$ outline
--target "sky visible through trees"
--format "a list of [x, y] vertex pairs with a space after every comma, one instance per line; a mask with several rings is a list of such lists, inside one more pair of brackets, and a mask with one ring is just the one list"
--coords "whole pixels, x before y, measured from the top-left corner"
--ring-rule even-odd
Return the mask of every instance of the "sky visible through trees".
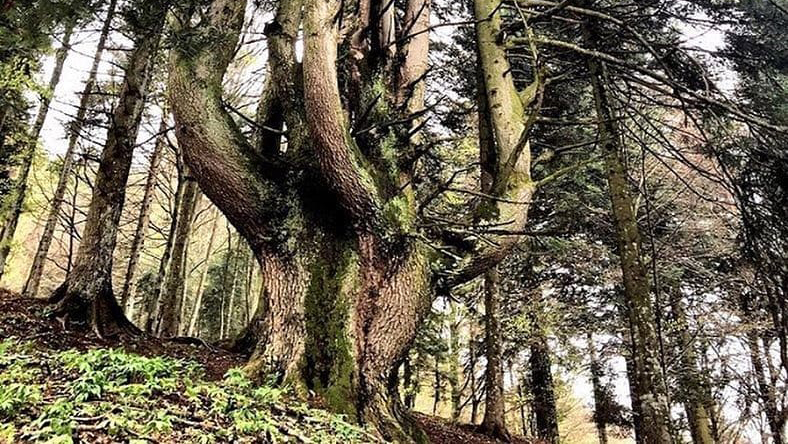
[[[11, 1], [3, 2], [0, 26], [0, 205], [3, 297], [46, 301], [41, 316], [85, 337], [114, 341], [173, 341], [220, 348], [245, 361], [239, 371], [254, 387], [270, 387], [357, 425], [384, 442], [442, 442], [426, 418], [433, 417], [458, 430], [466, 423], [487, 440], [559, 443], [785, 443], [788, 420], [788, 195], [788, 38], [788, 5], [782, 0], [669, 1], [543, 0], [262, 0]], [[0, 409], [2, 425], [15, 419]], [[35, 117], [46, 117], [37, 135]]]

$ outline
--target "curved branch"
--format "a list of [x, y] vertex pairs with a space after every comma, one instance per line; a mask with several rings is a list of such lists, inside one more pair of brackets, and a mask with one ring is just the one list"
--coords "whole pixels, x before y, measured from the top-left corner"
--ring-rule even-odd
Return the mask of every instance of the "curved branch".
[[380, 232], [383, 227], [383, 220], [378, 191], [366, 161], [350, 135], [342, 108], [338, 86], [336, 65], [337, 41], [336, 25], [334, 21], [339, 3], [333, 0], [308, 0], [305, 5], [304, 16], [304, 57], [303, 61], [304, 91], [307, 124], [322, 174], [337, 195], [344, 210], [348, 212], [357, 228], [373, 232]]
[[222, 80], [234, 53], [243, 24], [246, 0], [214, 0], [208, 12], [209, 25], [201, 23], [191, 26], [188, 17], [172, 21], [175, 44], [171, 52], [168, 91], [176, 126], [176, 135], [186, 161], [205, 194], [217, 205], [254, 249], [271, 239], [270, 220], [281, 216], [286, 207], [279, 204], [283, 194], [271, 178], [282, 173], [282, 168], [264, 157], [250, 145], [222, 103]]

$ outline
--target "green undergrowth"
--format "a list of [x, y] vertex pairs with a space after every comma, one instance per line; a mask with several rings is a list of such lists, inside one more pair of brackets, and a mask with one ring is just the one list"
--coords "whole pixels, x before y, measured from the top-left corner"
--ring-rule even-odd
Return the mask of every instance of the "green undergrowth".
[[28, 342], [0, 341], [0, 443], [36, 442], [49, 443], [96, 442], [161, 443], [269, 443], [307, 442], [322, 443], [358, 443], [375, 441], [365, 431], [349, 423], [342, 417], [312, 408], [291, 396], [286, 389], [255, 385], [238, 369], [230, 370], [221, 381], [211, 382], [203, 380], [201, 367], [196, 363], [162, 357], [144, 357], [113, 349], [54, 352], [39, 350]]

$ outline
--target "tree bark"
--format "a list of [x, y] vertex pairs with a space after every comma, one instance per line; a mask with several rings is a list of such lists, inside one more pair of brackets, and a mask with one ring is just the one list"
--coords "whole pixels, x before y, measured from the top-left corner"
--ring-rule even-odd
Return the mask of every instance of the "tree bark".
[[687, 323], [686, 314], [679, 294], [672, 294], [670, 299], [671, 309], [677, 329], [678, 345], [681, 355], [679, 374], [680, 387], [679, 391], [683, 401], [692, 438], [694, 444], [714, 444], [716, 440], [713, 435], [710, 414], [707, 408], [706, 392], [703, 381], [700, 377], [695, 348]]
[[180, 321], [181, 308], [183, 303], [187, 253], [194, 216], [200, 193], [197, 183], [190, 175], [188, 168], [184, 166], [184, 189], [180, 207], [178, 211], [177, 223], [173, 241], [172, 254], [159, 302], [158, 324], [156, 330], [158, 335], [162, 337], [172, 337], [177, 335]]
[[451, 419], [456, 422], [459, 421], [462, 408], [461, 402], [463, 388], [460, 378], [460, 361], [461, 357], [460, 340], [460, 323], [459, 306], [455, 303], [451, 303], [449, 319], [449, 340], [448, 375], [451, 391]]
[[164, 149], [167, 144], [166, 136], [168, 112], [166, 105], [162, 110], [162, 116], [159, 127], [159, 134], [149, 161], [149, 167], [142, 200], [140, 204], [140, 213], [138, 217], [136, 227], [129, 254], [129, 260], [124, 279], [123, 289], [121, 293], [121, 306], [125, 308], [128, 306], [130, 295], [134, 294], [136, 274], [140, 256], [143, 250], [147, 235], [152, 211], [152, 204], [162, 160]]
[[481, 426], [484, 431], [491, 436], [507, 441], [509, 437], [505, 422], [505, 403], [503, 374], [502, 341], [500, 321], [500, 278], [497, 270], [493, 269], [486, 273], [484, 283], [485, 358], [487, 362], [485, 372], [485, 386], [486, 390], [485, 413]]
[[550, 353], [547, 339], [539, 326], [535, 324], [532, 329], [533, 333], [531, 340], [529, 361], [531, 373], [531, 392], [533, 396], [533, 408], [535, 416], [538, 438], [545, 443], [558, 444], [559, 440], [558, 420], [551, 366]]
[[51, 298], [51, 302], [56, 304], [52, 312], [57, 316], [68, 317], [87, 321], [95, 334], [100, 337], [114, 330], [126, 333], [138, 333], [137, 329], [125, 316], [112, 291], [112, 277], [113, 255], [117, 239], [118, 227], [125, 196], [126, 184], [130, 171], [135, 144], [145, 99], [147, 84], [164, 21], [164, 9], [154, 9], [164, 5], [154, 2], [145, 13], [151, 14], [141, 27], [136, 29], [135, 46], [129, 55], [126, 65], [126, 73], [100, 162], [84, 231], [72, 272]]
[[35, 156], [38, 140], [49, 110], [51, 100], [54, 95], [62, 73], [64, 64], [70, 50], [70, 42], [74, 27], [74, 23], [67, 23], [61, 41], [61, 46], [55, 51], [55, 61], [48, 85], [48, 94], [42, 96], [36, 118], [30, 132], [30, 140], [22, 158], [13, 192], [14, 198], [0, 232], [0, 280], [2, 278], [22, 211], [27, 193], [27, 183]]
[[[213, 0], [199, 25], [184, 17], [173, 21], [176, 38], [199, 38], [199, 51], [173, 48], [170, 65], [169, 92], [176, 120], [176, 133], [186, 161], [207, 197], [219, 207], [251, 247], [262, 269], [265, 303], [257, 310], [248, 329], [235, 341], [235, 347], [251, 353], [246, 372], [258, 381], [267, 376], [318, 393], [332, 410], [348, 413], [390, 441], [405, 442], [423, 438], [389, 384], [390, 375], [405, 356], [432, 301], [434, 284], [456, 285], [479, 276], [502, 259], [516, 243], [510, 236], [494, 236], [500, 247], [485, 247], [482, 242], [457, 264], [451, 279], [441, 279], [430, 271], [428, 246], [411, 234], [417, 210], [414, 193], [408, 184], [410, 171], [368, 156], [381, 148], [373, 137], [352, 137], [347, 116], [359, 115], [357, 108], [346, 114], [339, 89], [337, 61], [339, 1], [319, 0], [281, 0], [274, 22], [268, 28], [269, 47], [279, 46], [284, 63], [275, 65], [290, 73], [289, 81], [275, 81], [279, 74], [272, 73], [258, 111], [259, 120], [287, 127], [287, 151], [276, 150], [283, 134], [262, 127], [254, 144], [246, 139], [222, 102], [221, 83], [237, 44], [246, 6], [243, 0]], [[498, 177], [499, 194], [507, 198], [481, 220], [494, 224], [514, 218], [513, 229], [523, 228], [532, 189], [528, 168], [530, 156], [523, 147], [507, 146], [507, 153], [517, 153], [503, 161], [515, 171]], [[304, 53], [301, 71], [294, 61], [294, 43], [303, 20]], [[270, 120], [277, 106], [285, 110], [286, 126]], [[398, 136], [397, 146], [408, 147], [408, 141]]]
[[594, 415], [594, 421], [596, 426], [599, 443], [604, 444], [608, 443], [605, 418], [602, 411], [601, 411], [605, 402], [604, 398], [605, 396], [602, 384], [602, 365], [598, 358], [592, 332], [589, 330], [587, 333], [587, 340], [590, 363], [590, 370], [593, 389], [595, 410]]
[[41, 279], [60, 213], [61, 207], [73, 166], [74, 158], [74, 152], [82, 131], [88, 107], [95, 84], [99, 66], [103, 55], [112, 20], [115, 12], [116, 0], [110, 0], [106, 17], [104, 21], [90, 71], [80, 98], [80, 102], [75, 120], [71, 123], [68, 145], [64, 158], [58, 181], [50, 206], [47, 218], [39, 244], [22, 294], [27, 297], [37, 297]]
[[[663, 375], [658, 355], [659, 345], [655, 329], [655, 318], [650, 296], [650, 286], [648, 274], [644, 265], [641, 252], [641, 241], [634, 200], [623, 161], [624, 149], [621, 145], [621, 134], [607, 89], [608, 81], [604, 62], [588, 57], [587, 64], [590, 72], [597, 115], [598, 136], [604, 158], [612, 207], [612, 216], [617, 233], [618, 249], [623, 277], [627, 312], [633, 332], [633, 360], [642, 411], [643, 441], [648, 444], [671, 443], [672, 439], [669, 411]], [[594, 44], [593, 32], [589, 26], [584, 26], [584, 36], [587, 42]]]
[[769, 426], [771, 442], [774, 444], [785, 444], [786, 415], [781, 411], [777, 401], [777, 396], [774, 388], [767, 377], [760, 348], [758, 335], [756, 331], [752, 330], [747, 333], [747, 342], [750, 353], [750, 358], [753, 368], [759, 394], [764, 406], [763, 410]]

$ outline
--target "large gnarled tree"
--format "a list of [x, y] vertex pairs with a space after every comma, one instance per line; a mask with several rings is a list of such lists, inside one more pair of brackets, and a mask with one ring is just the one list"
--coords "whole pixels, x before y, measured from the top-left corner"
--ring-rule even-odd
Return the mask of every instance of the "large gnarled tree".
[[[269, 73], [258, 109], [255, 140], [246, 139], [222, 97], [222, 80], [235, 51], [244, 21], [246, 0], [214, 0], [205, 11], [179, 10], [175, 19], [169, 86], [179, 145], [202, 191], [216, 204], [245, 238], [262, 266], [265, 300], [236, 346], [252, 353], [247, 372], [257, 379], [269, 374], [320, 394], [332, 409], [350, 413], [391, 441], [410, 441], [417, 433], [387, 381], [404, 357], [435, 293], [478, 277], [508, 255], [518, 237], [490, 234], [484, 243], [475, 238], [464, 239], [451, 261], [445, 260], [417, 228], [418, 203], [413, 189], [414, 153], [418, 153], [429, 40], [429, 1], [409, 0], [401, 24], [391, 9], [395, 2], [363, 0], [340, 11], [343, 2], [331, 0], [281, 0], [274, 20], [265, 27], [269, 51]], [[479, 26], [479, 48], [492, 141], [490, 198], [481, 199], [474, 224], [522, 230], [534, 186], [530, 179], [530, 151], [526, 140], [526, 111], [512, 80], [506, 55], [496, 37], [501, 22], [494, 1], [478, 1], [477, 16], [496, 18]], [[303, 62], [297, 62], [295, 46], [299, 30], [303, 30], [304, 46]]]

